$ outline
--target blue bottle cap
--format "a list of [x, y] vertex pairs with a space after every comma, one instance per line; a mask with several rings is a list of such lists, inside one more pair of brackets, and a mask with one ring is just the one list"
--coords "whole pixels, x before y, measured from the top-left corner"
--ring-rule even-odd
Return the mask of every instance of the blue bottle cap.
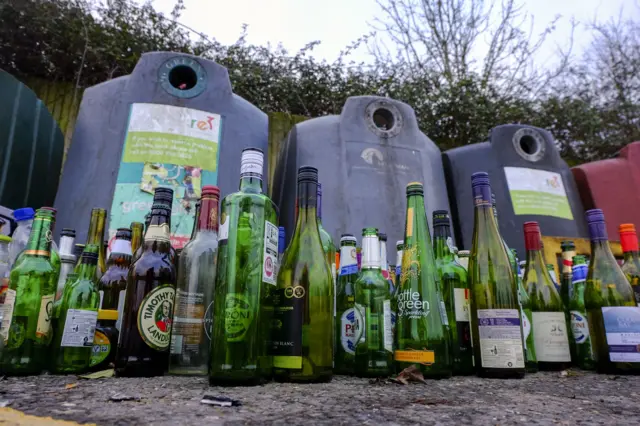
[[602, 210], [600, 209], [590, 209], [585, 212], [585, 214], [586, 218], [589, 223], [604, 222], [604, 215]]
[[15, 220], [19, 222], [19, 221], [30, 220], [34, 218], [35, 214], [35, 212], [33, 208], [28, 207], [26, 208], [22, 208], [14, 210], [13, 215]]
[[585, 214], [589, 230], [590, 236], [591, 241], [604, 241], [608, 240], [608, 236], [603, 212], [601, 209], [593, 209], [585, 211]]
[[472, 186], [487, 185], [491, 184], [490, 183], [489, 176], [487, 172], [477, 172], [472, 174], [471, 178], [472, 182]]

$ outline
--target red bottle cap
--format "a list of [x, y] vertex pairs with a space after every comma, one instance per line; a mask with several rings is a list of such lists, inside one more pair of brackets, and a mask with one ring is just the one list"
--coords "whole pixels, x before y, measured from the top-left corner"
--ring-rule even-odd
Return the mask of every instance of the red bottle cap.
[[639, 251], [639, 245], [636, 232], [635, 225], [628, 223], [619, 225], [619, 231], [621, 242], [623, 252], [628, 252]]
[[541, 239], [540, 230], [538, 222], [531, 221], [529, 222], [525, 222], [523, 226], [524, 227], [525, 241], [525, 247], [527, 251], [532, 250], [541, 250]]
[[202, 196], [210, 196], [219, 198], [220, 194], [220, 188], [214, 185], [204, 185], [201, 192]]

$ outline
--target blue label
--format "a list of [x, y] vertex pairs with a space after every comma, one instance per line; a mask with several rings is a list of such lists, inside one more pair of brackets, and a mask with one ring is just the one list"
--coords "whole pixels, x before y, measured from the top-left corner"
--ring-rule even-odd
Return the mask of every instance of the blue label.
[[640, 362], [640, 307], [625, 307], [602, 307], [602, 313], [609, 353], [610, 362]]
[[396, 276], [400, 276], [401, 274], [401, 266], [396, 266], [395, 269]]
[[340, 271], [339, 276], [353, 274], [357, 274], [358, 272], [358, 268], [357, 264], [351, 264], [353, 265], [349, 265], [341, 267]]
[[477, 205], [492, 206], [491, 189], [490, 185], [481, 185], [473, 187], [472, 188], [473, 197], [474, 201], [474, 205], [479, 206]]

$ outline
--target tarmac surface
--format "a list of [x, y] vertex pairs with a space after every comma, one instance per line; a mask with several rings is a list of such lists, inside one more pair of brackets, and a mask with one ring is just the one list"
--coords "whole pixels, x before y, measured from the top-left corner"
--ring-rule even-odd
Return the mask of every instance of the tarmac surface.
[[[206, 378], [183, 377], [79, 379], [75, 376], [60, 376], [8, 377], [0, 381], [0, 406], [4, 407], [0, 413], [0, 424], [35, 424], [35, 422], [17, 423], [3, 421], [4, 413], [18, 410], [28, 415], [99, 425], [218, 425], [263, 424], [320, 425], [390, 424], [399, 425], [426, 424], [442, 425], [577, 424], [640, 425], [640, 376], [609, 376], [570, 370], [566, 372], [532, 374], [521, 380], [497, 380], [463, 377], [404, 385], [388, 382], [337, 376], [330, 383], [305, 385], [270, 383], [264, 386], [223, 388], [209, 387]], [[240, 402], [241, 406], [221, 407], [202, 404], [204, 394], [227, 397]]]

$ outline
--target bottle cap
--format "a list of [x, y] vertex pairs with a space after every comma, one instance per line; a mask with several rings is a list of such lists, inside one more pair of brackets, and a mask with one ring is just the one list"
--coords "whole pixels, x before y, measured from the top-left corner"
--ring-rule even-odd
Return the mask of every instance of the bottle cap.
[[132, 237], [132, 231], [128, 228], [118, 228], [116, 232], [116, 239], [121, 239], [130, 241]]
[[566, 240], [561, 242], [561, 249], [562, 251], [566, 251], [575, 250], [575, 245], [574, 241], [568, 240]]
[[624, 224], [620, 224], [619, 227], [619, 232], [620, 234], [627, 233], [631, 233], [635, 234], [636, 233], [636, 229], [634, 224], [630, 223], [626, 223]]
[[98, 310], [98, 320], [106, 320], [117, 321], [118, 319], [118, 311], [116, 310]]
[[470, 251], [468, 250], [461, 250], [458, 252], [458, 256], [461, 257], [469, 257], [470, 253]]
[[35, 215], [35, 212], [33, 208], [28, 207], [26, 208], [22, 208], [14, 210], [13, 214], [15, 222], [16, 221], [21, 221], [33, 219]]
[[379, 240], [382, 241], [386, 242], [387, 241], [387, 237], [386, 233], [383, 233], [379, 232], [378, 235]]
[[157, 187], [154, 192], [153, 205], [158, 203], [163, 204], [167, 204], [171, 206], [173, 199], [173, 191], [171, 188], [163, 187]]
[[573, 256], [572, 261], [574, 266], [578, 264], [582, 264], [586, 263], [586, 259], [584, 255], [575, 255], [577, 256]]
[[75, 243], [73, 252], [74, 256], [79, 257], [83, 253], [85, 246], [85, 244], [76, 244]]
[[422, 195], [424, 192], [424, 188], [422, 183], [418, 182], [410, 182], [406, 187], [406, 194], [407, 196], [412, 195]]
[[41, 208], [36, 211], [36, 216], [41, 217], [55, 218], [55, 211], [50, 210], [52, 209], [45, 208]]
[[396, 247], [400, 249], [401, 248], [404, 246], [404, 241], [402, 240], [398, 240], [396, 243]]
[[436, 210], [434, 211], [433, 212], [433, 226], [450, 226], [450, 219], [449, 212], [446, 210]]
[[61, 232], [61, 236], [70, 237], [75, 238], [76, 234], [75, 230], [71, 228], [63, 228]]
[[144, 226], [144, 224], [139, 222], [131, 222], [130, 227], [132, 230], [137, 229], [135, 228], [142, 229]]
[[214, 185], [204, 185], [203, 187], [202, 185], [201, 195], [202, 197], [209, 196], [215, 198], [219, 198], [220, 194], [220, 188]]
[[600, 209], [590, 209], [585, 212], [586, 220], [590, 223], [604, 222], [604, 215], [602, 210]]
[[639, 251], [639, 245], [636, 232], [635, 225], [630, 223], [628, 223], [619, 225], [619, 231], [622, 248], [623, 252], [635, 252]]
[[98, 253], [83, 251], [81, 257], [81, 259], [85, 259], [90, 261], [95, 261], [97, 262], [99, 255]]
[[363, 228], [362, 233], [363, 236], [376, 236], [377, 238], [378, 232], [378, 228], [368, 227], [367, 228]]
[[486, 185], [490, 185], [490, 183], [489, 176], [487, 172], [477, 172], [472, 174], [471, 179], [472, 183], [472, 187]]
[[593, 209], [585, 211], [585, 214], [589, 230], [590, 236], [591, 241], [604, 241], [608, 240], [605, 221], [603, 211], [600, 209]]
[[351, 234], [342, 234], [340, 240], [341, 243], [346, 242], [352, 242], [356, 243], [357, 241], [355, 236]]
[[55, 215], [57, 214], [57, 209], [56, 209], [52, 207], [42, 207], [39, 209], [52, 212], [54, 216]]
[[250, 148], [244, 148], [242, 151], [242, 153], [250, 151], [255, 151], [260, 153], [263, 154], [263, 150], [262, 150], [258, 148], [252, 147], [248, 147]]
[[303, 166], [298, 169], [297, 183], [301, 183], [305, 182], [314, 183], [318, 183], [318, 169], [314, 167], [310, 166]]
[[540, 234], [540, 230], [538, 222], [533, 221], [529, 221], [524, 223], [523, 227], [525, 236], [525, 246], [526, 250], [541, 250]]

